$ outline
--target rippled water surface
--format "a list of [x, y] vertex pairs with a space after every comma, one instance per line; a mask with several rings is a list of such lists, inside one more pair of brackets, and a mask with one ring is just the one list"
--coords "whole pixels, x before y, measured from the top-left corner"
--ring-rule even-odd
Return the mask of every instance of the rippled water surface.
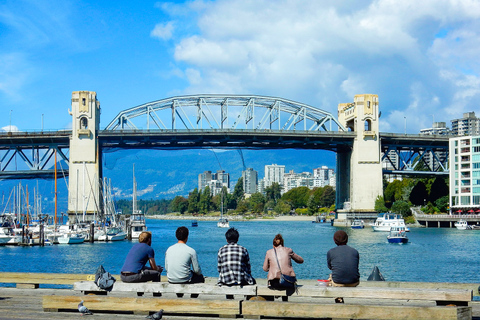
[[[463, 282], [480, 282], [480, 231], [476, 230], [436, 229], [412, 228], [408, 236], [410, 241], [407, 245], [389, 244], [386, 239], [386, 233], [373, 231], [369, 226], [362, 230], [345, 229], [349, 235], [349, 244], [360, 252], [360, 271], [362, 279], [366, 279], [376, 264], [386, 279], [392, 281]], [[254, 222], [234, 222], [230, 224], [239, 230], [240, 236], [239, 244], [245, 246], [249, 251], [254, 278], [266, 278], [266, 273], [262, 269], [265, 252], [272, 247], [272, 241], [275, 234], [281, 233], [285, 240], [285, 244], [306, 260], [303, 265], [293, 265], [299, 279], [324, 279], [328, 277], [329, 271], [326, 265], [326, 252], [334, 245], [332, 237], [337, 228], [326, 224], [317, 224], [309, 222], [264, 221]], [[99, 265], [103, 265], [107, 271], [118, 275], [123, 264], [125, 257], [133, 243], [129, 241], [72, 245], [57, 245], [42, 247], [0, 247], [0, 271], [23, 272], [94, 273]], [[207, 221], [198, 221], [199, 227], [190, 228], [191, 221], [147, 220], [147, 226], [153, 234], [152, 246], [155, 250], [157, 263], [163, 266], [165, 250], [176, 242], [175, 231], [178, 226], [185, 225], [191, 230], [188, 245], [196, 249], [204, 276], [217, 277], [216, 262], [218, 249], [225, 244], [225, 229], [215, 227], [217, 222]]]

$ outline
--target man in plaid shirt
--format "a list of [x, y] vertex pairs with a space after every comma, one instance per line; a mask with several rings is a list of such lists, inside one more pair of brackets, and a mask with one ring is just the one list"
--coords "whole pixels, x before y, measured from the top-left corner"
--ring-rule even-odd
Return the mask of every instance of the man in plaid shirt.
[[218, 284], [231, 286], [234, 285], [252, 285], [257, 283], [251, 274], [251, 268], [247, 249], [237, 244], [239, 237], [238, 231], [234, 228], [230, 228], [225, 235], [228, 244], [219, 249], [218, 254], [218, 269], [219, 275]]

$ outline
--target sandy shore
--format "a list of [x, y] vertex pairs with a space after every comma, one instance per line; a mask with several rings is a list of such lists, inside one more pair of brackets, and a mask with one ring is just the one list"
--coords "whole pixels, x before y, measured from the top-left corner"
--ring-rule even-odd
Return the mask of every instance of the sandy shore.
[[[263, 218], [255, 218], [253, 219], [249, 218], [247, 219], [242, 216], [233, 215], [235, 216], [229, 216], [225, 215], [225, 217], [231, 221], [256, 221], [254, 222], [263, 221], [312, 221], [316, 218], [312, 216], [273, 216], [275, 217], [270, 216]], [[220, 218], [216, 216], [203, 216], [181, 215], [155, 215], [151, 216], [147, 216], [147, 218], [157, 219], [162, 220], [187, 220], [210, 221], [216, 221]]]

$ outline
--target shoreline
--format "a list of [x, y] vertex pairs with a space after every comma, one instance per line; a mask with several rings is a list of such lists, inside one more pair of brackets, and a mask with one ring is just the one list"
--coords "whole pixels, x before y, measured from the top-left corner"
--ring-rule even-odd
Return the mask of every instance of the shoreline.
[[[314, 221], [316, 216], [278, 216], [263, 218], [246, 218], [242, 216], [232, 215], [234, 216], [227, 215], [223, 216], [230, 221], [250, 221], [254, 222], [265, 221]], [[207, 216], [179, 215], [153, 215], [151, 216], [146, 216], [147, 219], [168, 220], [186, 220], [209, 221], [216, 221], [221, 217], [217, 216]]]

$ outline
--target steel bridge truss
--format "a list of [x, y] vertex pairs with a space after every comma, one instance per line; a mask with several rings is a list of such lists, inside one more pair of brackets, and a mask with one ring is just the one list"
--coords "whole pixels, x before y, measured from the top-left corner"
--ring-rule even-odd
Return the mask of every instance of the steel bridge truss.
[[164, 99], [148, 103], [122, 111], [111, 121], [105, 130], [168, 130], [185, 129], [189, 130], [210, 129], [240, 129], [273, 130], [336, 131], [347, 131], [330, 113], [308, 105], [276, 97], [237, 95], [196, 95], [194, 96], [183, 96]]
[[388, 145], [383, 149], [382, 161], [390, 164], [382, 171], [386, 174], [417, 175], [415, 176], [428, 175], [449, 175], [448, 158], [448, 148], [430, 147], [417, 148], [413, 147], [403, 147]]
[[[55, 151], [57, 154], [57, 162], [62, 167], [57, 167], [57, 174], [68, 175], [68, 166], [69, 160], [68, 155], [68, 143], [62, 142], [53, 142], [47, 143], [41, 142], [37, 144], [33, 142], [27, 145], [21, 142], [17, 143], [13, 142], [8, 146], [2, 143], [0, 147], [0, 179], [11, 178], [17, 179], [40, 178], [52, 178], [55, 173], [54, 167]], [[13, 133], [13, 141], [17, 137], [22, 140], [31, 135], [28, 133]]]

